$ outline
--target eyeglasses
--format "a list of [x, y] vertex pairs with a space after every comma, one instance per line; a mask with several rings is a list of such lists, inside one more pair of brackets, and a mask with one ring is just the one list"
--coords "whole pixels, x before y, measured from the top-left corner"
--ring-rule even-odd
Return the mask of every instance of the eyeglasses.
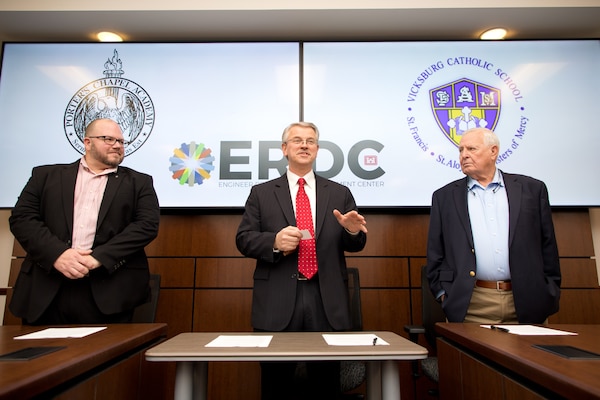
[[314, 139], [308, 139], [304, 140], [300, 138], [294, 138], [292, 139], [287, 141], [286, 143], [291, 143], [295, 145], [300, 145], [305, 143], [308, 146], [313, 146], [317, 145], [317, 141]]
[[118, 142], [119, 144], [124, 146], [124, 147], [130, 144], [130, 142], [122, 139], [118, 139], [114, 137], [110, 136], [86, 136], [91, 139], [93, 138], [100, 139], [101, 139], [107, 144], [112, 146], [113, 145]]

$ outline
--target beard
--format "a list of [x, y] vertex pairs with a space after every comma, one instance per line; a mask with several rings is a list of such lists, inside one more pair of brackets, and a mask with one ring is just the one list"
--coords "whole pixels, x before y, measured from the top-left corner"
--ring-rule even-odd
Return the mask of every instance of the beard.
[[115, 152], [111, 150], [109, 153], [103, 153], [99, 152], [97, 148], [92, 144], [89, 154], [92, 158], [110, 168], [114, 168], [120, 165], [124, 158], [124, 152]]

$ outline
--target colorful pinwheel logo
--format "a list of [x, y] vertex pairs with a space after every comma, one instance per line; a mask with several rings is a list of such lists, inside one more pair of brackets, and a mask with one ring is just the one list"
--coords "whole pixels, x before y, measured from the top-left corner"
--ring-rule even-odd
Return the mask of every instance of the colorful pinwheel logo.
[[178, 180], [181, 185], [187, 184], [192, 187], [194, 184], [201, 185], [205, 179], [210, 179], [210, 172], [214, 170], [213, 162], [214, 158], [211, 154], [211, 150], [205, 147], [203, 143], [197, 144], [193, 141], [188, 144], [183, 143], [179, 149], [175, 149], [174, 154], [170, 159], [171, 165], [169, 169], [173, 174], [173, 179]]

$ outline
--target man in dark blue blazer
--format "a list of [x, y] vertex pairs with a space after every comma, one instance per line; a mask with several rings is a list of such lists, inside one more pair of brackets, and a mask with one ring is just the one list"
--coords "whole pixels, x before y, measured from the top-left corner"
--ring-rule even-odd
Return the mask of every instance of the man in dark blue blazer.
[[559, 309], [561, 276], [558, 253], [547, 189], [543, 182], [526, 176], [504, 173], [495, 167], [499, 151], [499, 140], [493, 132], [484, 128], [474, 128], [464, 133], [459, 148], [461, 169], [467, 176], [435, 191], [433, 195], [427, 249], [427, 275], [432, 293], [441, 303], [449, 322], [506, 323], [543, 323]]
[[[319, 135], [317, 127], [311, 123], [300, 122], [292, 124], [285, 129], [282, 138], [282, 150], [289, 163], [287, 173], [279, 178], [254, 186], [247, 200], [244, 213], [236, 237], [236, 244], [241, 253], [257, 260], [254, 275], [254, 284], [252, 310], [252, 325], [258, 331], [342, 331], [351, 329], [351, 320], [348, 297], [346, 264], [344, 252], [356, 252], [362, 250], [366, 243], [366, 220], [358, 212], [352, 195], [348, 188], [316, 175], [312, 168], [317, 155]], [[304, 235], [296, 225], [294, 200], [298, 189], [298, 178], [306, 179], [305, 189], [311, 202], [318, 271], [315, 276], [307, 279], [298, 270], [298, 247]], [[295, 365], [262, 363], [262, 399], [291, 398], [293, 377]], [[309, 363], [308, 370], [314, 390], [307, 392], [307, 398], [335, 399], [339, 391], [339, 364], [336, 370], [326, 363]]]
[[9, 310], [28, 324], [65, 324], [130, 322], [134, 308], [147, 300], [149, 293], [149, 269], [144, 247], [157, 237], [160, 213], [158, 201], [151, 177], [120, 165], [124, 157], [124, 142], [122, 132], [118, 124], [110, 119], [99, 119], [89, 123], [83, 141], [87, 153], [79, 160], [71, 164], [46, 165], [34, 168], [31, 177], [20, 195], [9, 219], [11, 231], [27, 253], [15, 285]]

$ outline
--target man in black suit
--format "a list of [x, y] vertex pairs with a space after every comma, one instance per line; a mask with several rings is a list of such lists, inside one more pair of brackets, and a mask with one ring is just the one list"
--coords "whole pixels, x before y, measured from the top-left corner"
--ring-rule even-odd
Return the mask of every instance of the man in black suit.
[[559, 307], [561, 276], [557, 246], [546, 185], [541, 181], [526, 176], [504, 173], [495, 167], [499, 152], [499, 139], [490, 129], [474, 128], [464, 133], [459, 146], [460, 166], [466, 177], [445, 186], [433, 193], [427, 249], [427, 275], [432, 293], [441, 303], [449, 322], [501, 323], [544, 323], [549, 316], [557, 312]]
[[71, 164], [60, 164], [35, 167], [13, 210], [9, 220], [11, 231], [27, 253], [15, 285], [10, 310], [27, 324], [43, 325], [50, 324], [113, 323], [130, 322], [135, 307], [146, 301], [149, 295], [149, 269], [144, 247], [157, 236], [160, 215], [158, 202], [151, 177], [120, 165], [124, 158], [124, 142], [122, 132], [118, 124], [110, 119], [98, 119], [88, 124], [83, 141], [87, 152], [81, 159]]
[[[366, 220], [357, 211], [354, 199], [348, 188], [319, 176], [312, 171], [318, 150], [319, 131], [313, 123], [300, 122], [289, 125], [284, 131], [282, 137], [282, 150], [289, 163], [287, 173], [279, 178], [254, 186], [247, 200], [244, 213], [236, 235], [236, 244], [241, 253], [257, 260], [254, 275], [254, 284], [252, 310], [252, 324], [256, 331], [342, 331], [351, 329], [351, 320], [348, 297], [346, 264], [344, 252], [357, 252], [362, 250], [366, 243]], [[312, 211], [318, 273], [309, 279], [299, 272], [298, 248], [313, 235], [297, 228], [295, 199], [299, 189], [298, 178], [305, 178], [305, 187]], [[275, 363], [262, 363], [262, 399], [275, 399], [291, 398], [292, 386], [295, 364]], [[307, 393], [307, 398], [333, 400], [339, 393], [339, 363], [325, 363], [308, 363], [307, 367], [310, 383], [314, 385]]]

